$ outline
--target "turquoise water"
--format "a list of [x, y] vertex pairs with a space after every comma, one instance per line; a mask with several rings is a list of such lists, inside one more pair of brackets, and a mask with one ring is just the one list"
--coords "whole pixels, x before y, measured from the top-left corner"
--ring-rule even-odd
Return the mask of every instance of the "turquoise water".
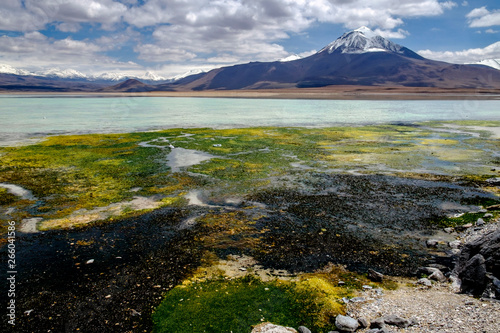
[[500, 120], [500, 100], [469, 100], [465, 101], [433, 100], [396, 101], [392, 100], [307, 100], [204, 98], [158, 97], [99, 97], [23, 96], [5, 95], [0, 97], [0, 145], [11, 145], [28, 138], [50, 134], [127, 132], [182, 127], [211, 127], [216, 128], [262, 126], [321, 126], [425, 121], [430, 120], [462, 120], [466, 119], [487, 120]]

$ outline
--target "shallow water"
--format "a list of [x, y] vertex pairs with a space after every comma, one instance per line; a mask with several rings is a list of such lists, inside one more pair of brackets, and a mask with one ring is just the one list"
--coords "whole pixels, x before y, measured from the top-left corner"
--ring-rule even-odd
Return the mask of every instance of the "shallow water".
[[172, 172], [177, 172], [181, 171], [181, 169], [198, 164], [204, 161], [209, 160], [217, 156], [215, 156], [201, 151], [189, 149], [179, 148], [172, 148], [171, 152], [167, 155], [167, 164], [171, 169]]
[[78, 98], [74, 97], [39, 97], [1, 95], [0, 100], [0, 145], [12, 145], [30, 138], [50, 134], [127, 132], [168, 128], [207, 127], [218, 128], [260, 126], [326, 126], [346, 124], [365, 124], [395, 122], [409, 122], [433, 120], [500, 120], [500, 101], [490, 100], [445, 101], [441, 100], [396, 101], [386, 100], [296, 100], [207, 98], [155, 97]]

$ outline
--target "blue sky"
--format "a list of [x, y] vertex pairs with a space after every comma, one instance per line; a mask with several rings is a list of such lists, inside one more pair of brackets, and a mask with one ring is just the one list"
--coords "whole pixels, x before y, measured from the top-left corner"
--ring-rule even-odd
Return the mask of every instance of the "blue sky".
[[320, 49], [346, 32], [365, 25], [381, 35], [409, 48], [428, 58], [457, 63], [466, 63], [489, 59], [500, 59], [500, 4], [499, 0], [477, 1], [403, 0], [184, 0], [2, 0], [0, 4], [0, 64], [36, 72], [54, 68], [62, 70], [70, 69], [96, 75], [107, 72], [117, 72], [132, 75], [141, 75], [148, 71], [164, 77], [170, 77], [193, 70], [203, 70], [253, 61], [273, 61], [295, 54], [306, 56]]

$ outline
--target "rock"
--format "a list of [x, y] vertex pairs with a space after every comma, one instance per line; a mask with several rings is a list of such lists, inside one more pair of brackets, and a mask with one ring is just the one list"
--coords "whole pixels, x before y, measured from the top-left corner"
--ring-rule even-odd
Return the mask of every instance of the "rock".
[[466, 224], [465, 224], [461, 227], [466, 228], [471, 228], [473, 226], [472, 223], [468, 223]]
[[468, 242], [463, 246], [452, 274], [461, 281], [460, 288], [460, 292], [472, 294], [476, 296], [482, 296], [486, 290], [487, 295], [495, 295], [495, 298], [500, 299], [496, 291], [495, 281], [500, 279], [500, 227], [495, 230], [487, 233]]
[[370, 322], [365, 318], [358, 318], [358, 322], [360, 327], [363, 328], [368, 328], [370, 326]]
[[90, 259], [88, 260], [87, 260], [86, 264], [90, 264], [94, 263], [95, 260], [94, 259]]
[[442, 272], [438, 269], [436, 269], [429, 277], [429, 279], [434, 280], [440, 282], [445, 282], [447, 279]]
[[433, 248], [437, 247], [437, 246], [439, 242], [438, 240], [434, 239], [430, 239], [426, 241], [427, 248], [428, 247]]
[[486, 214], [482, 217], [487, 218], [492, 218], [493, 216], [493, 214], [489, 213]]
[[377, 329], [385, 327], [385, 323], [384, 318], [380, 317], [376, 319], [372, 321], [371, 320], [370, 328], [377, 328]]
[[457, 240], [449, 242], [449, 247], [451, 247], [453, 249], [458, 249], [462, 244], [463, 243], [459, 240]]
[[363, 290], [370, 290], [374, 288], [368, 285], [364, 285], [362, 286]]
[[359, 326], [359, 324], [357, 320], [348, 316], [338, 315], [337, 316], [335, 320], [335, 325], [339, 330], [349, 332], [354, 332]]
[[440, 269], [433, 267], [420, 267], [418, 271], [421, 275], [422, 274], [428, 275], [428, 279], [436, 281], [443, 282], [447, 280], [447, 279], [441, 271]]
[[482, 218], [478, 218], [478, 220], [476, 222], [476, 226], [481, 226], [485, 224], [485, 222]]
[[452, 233], [454, 232], [454, 228], [450, 227], [446, 227], [448, 228], [444, 228], [444, 232], [448, 233]]
[[295, 329], [272, 324], [273, 323], [263, 323], [253, 328], [254, 329], [250, 332], [253, 333], [298, 333]]
[[432, 283], [429, 279], [425, 278], [420, 278], [422, 279], [419, 279], [416, 283], [420, 285], [422, 285], [426, 287], [432, 287]]
[[304, 326], [300, 326], [299, 328], [298, 326], [298, 332], [303, 333], [311, 333], [311, 332], [308, 328]]
[[384, 317], [383, 316], [384, 323], [390, 325], [396, 326], [400, 328], [406, 328], [410, 326], [410, 321], [401, 317], [394, 315], [389, 315]]
[[371, 281], [378, 282], [382, 282], [384, 275], [383, 274], [376, 271], [372, 269], [369, 269], [368, 273], [368, 277]]

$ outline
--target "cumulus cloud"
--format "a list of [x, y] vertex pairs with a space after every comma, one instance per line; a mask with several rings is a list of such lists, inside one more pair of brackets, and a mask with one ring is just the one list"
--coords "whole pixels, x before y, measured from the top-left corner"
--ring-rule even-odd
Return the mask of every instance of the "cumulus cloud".
[[104, 28], [109, 29], [115, 24], [121, 21], [123, 15], [127, 10], [127, 6], [117, 1], [109, 0], [2, 0], [2, 5], [0, 9], [0, 16], [2, 19], [0, 22], [0, 29], [10, 31], [28, 31], [44, 29], [49, 23], [60, 22], [62, 31], [73, 31], [79, 26], [74, 23], [88, 23], [99, 24]]
[[482, 7], [474, 9], [466, 15], [468, 21], [469, 27], [487, 27], [500, 25], [500, 10], [496, 10], [490, 11], [484, 6]]
[[103, 70], [106, 66], [116, 63], [113, 59], [105, 56], [101, 53], [106, 47], [87, 40], [75, 40], [69, 37], [64, 39], [57, 40], [50, 38], [38, 32], [30, 32], [18, 37], [0, 36], [0, 56], [1, 61], [8, 60], [9, 64], [15, 67], [36, 71], [48, 67], [53, 67], [55, 63], [58, 67], [71, 68], [88, 73], [93, 73], [98, 70]]
[[[339, 24], [350, 30], [366, 25], [387, 38], [405, 38], [410, 33], [403, 29], [406, 18], [410, 18], [441, 15], [445, 11], [458, 5], [452, 1], [425, 0], [199, 0], [3, 0], [0, 10], [0, 30], [13, 31], [26, 34], [15, 37], [1, 36], [0, 59], [24, 59], [28, 63], [33, 60], [37, 63], [59, 61], [63, 64], [72, 61], [82, 66], [89, 66], [92, 61], [100, 66], [114, 61], [104, 55], [109, 51], [117, 51], [127, 43], [136, 54], [130, 54], [131, 60], [136, 57], [148, 66], [153, 63], [169, 65], [182, 63], [191, 68], [202, 67], [204, 62], [210, 66], [232, 64], [253, 61], [272, 61], [291, 55], [281, 44], [293, 34], [307, 33], [308, 29], [319, 23]], [[84, 29], [105, 30], [107, 36], [92, 40], [80, 40], [68, 38], [60, 40], [44, 39], [30, 44], [28, 35], [35, 31], [43, 31], [50, 27], [69, 34], [80, 32]], [[470, 20], [479, 20], [496, 13], [483, 8], [471, 14]], [[332, 40], [339, 36], [331, 35]]]
[[474, 63], [486, 59], [500, 59], [500, 42], [496, 42], [484, 48], [478, 48], [468, 49], [460, 51], [454, 51], [437, 52], [429, 50], [423, 50], [416, 52], [424, 57], [431, 59], [443, 61], [453, 63]]

